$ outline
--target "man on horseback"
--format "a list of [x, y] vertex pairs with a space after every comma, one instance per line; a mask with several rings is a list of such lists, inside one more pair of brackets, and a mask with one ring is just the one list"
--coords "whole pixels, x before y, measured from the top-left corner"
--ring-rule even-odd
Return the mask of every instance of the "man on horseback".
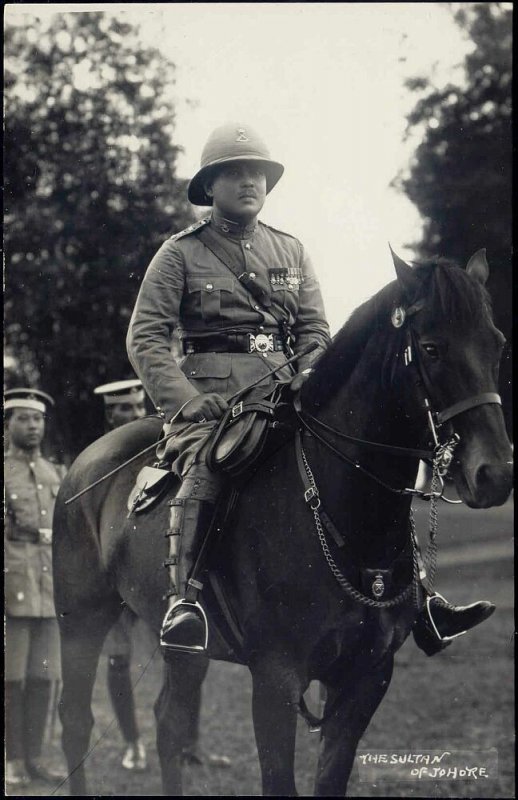
[[[183, 481], [173, 509], [170, 566], [172, 580], [170, 606], [162, 630], [161, 640], [164, 647], [182, 646], [203, 652], [206, 639], [206, 621], [196, 602], [198, 586], [187, 581], [202, 538], [211, 520], [222, 477], [205, 466], [203, 447], [232, 394], [286, 361], [287, 357], [315, 342], [319, 345], [316, 353], [325, 349], [330, 339], [319, 286], [302, 244], [296, 238], [257, 221], [264, 201], [283, 173], [283, 165], [271, 159], [265, 144], [249, 126], [228, 124], [213, 131], [202, 154], [201, 167], [189, 184], [188, 195], [193, 205], [212, 206], [212, 215], [166, 241], [151, 262], [142, 285], [128, 332], [128, 352], [132, 364], [166, 423], [166, 432], [177, 431], [161, 456], [173, 461], [173, 468]], [[170, 334], [177, 328], [185, 356], [179, 367], [170, 351]], [[278, 378], [286, 380], [293, 375], [289, 366], [279, 370]], [[309, 367], [310, 357], [303, 357], [298, 364], [299, 374]]]
[[[228, 407], [227, 398], [314, 342], [317, 350], [299, 359], [295, 377], [288, 365], [277, 372], [278, 380], [292, 380], [292, 389], [299, 390], [312, 362], [331, 341], [318, 282], [300, 241], [257, 220], [267, 196], [283, 174], [283, 166], [272, 159], [262, 140], [249, 126], [230, 124], [214, 130], [202, 152], [201, 167], [189, 184], [188, 198], [195, 205], [212, 206], [212, 214], [166, 241], [153, 259], [144, 278], [130, 324], [127, 343], [130, 360], [165, 423], [165, 433], [175, 433], [158, 452], [161, 458], [170, 462], [183, 484], [172, 506], [170, 558], [164, 563], [170, 568], [171, 584], [169, 607], [162, 626], [161, 643], [164, 648], [204, 653], [207, 637], [205, 614], [197, 599], [202, 584], [189, 577], [204, 536], [210, 524], [222, 481], [221, 475], [206, 468], [205, 445], [218, 420]], [[430, 629], [431, 618], [421, 615], [415, 627], [417, 643], [430, 654], [445, 646], [442, 637], [456, 635], [484, 620], [495, 608], [485, 602], [457, 608], [435, 595], [429, 605], [437, 610], [437, 631]], [[170, 343], [174, 330], [178, 332], [185, 357], [178, 363], [172, 355]]]

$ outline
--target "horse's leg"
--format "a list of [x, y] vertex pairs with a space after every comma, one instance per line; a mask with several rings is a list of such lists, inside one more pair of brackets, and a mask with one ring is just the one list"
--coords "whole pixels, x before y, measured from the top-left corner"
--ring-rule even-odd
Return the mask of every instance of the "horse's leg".
[[162, 773], [163, 794], [167, 796], [182, 796], [182, 775], [183, 749], [188, 745], [194, 717], [198, 712], [200, 689], [207, 672], [209, 661], [205, 656], [196, 654], [168, 653], [164, 668], [164, 682], [154, 708], [157, 725], [157, 747]]
[[96, 609], [88, 608], [81, 612], [75, 611], [60, 621], [61, 634], [62, 692], [59, 704], [59, 710], [62, 727], [62, 746], [67, 761], [71, 796], [86, 796], [86, 787], [84, 761], [88, 748], [94, 720], [91, 709], [92, 692], [96, 676], [99, 657], [106, 634], [116, 619], [120, 610], [120, 600], [116, 600], [105, 607]]
[[270, 796], [297, 796], [294, 775], [294, 763], [297, 717], [297, 706], [302, 693], [305, 688], [297, 671], [284, 657], [270, 653], [261, 656], [250, 665], [253, 681], [253, 718], [255, 735], [262, 775], [263, 795]]
[[[374, 670], [358, 676], [350, 682], [350, 690], [328, 722], [323, 725], [323, 741], [320, 754], [314, 796], [337, 796], [344, 798], [358, 743], [386, 692], [391, 680], [394, 656], [390, 655]], [[330, 708], [343, 687], [329, 688], [326, 709]]]

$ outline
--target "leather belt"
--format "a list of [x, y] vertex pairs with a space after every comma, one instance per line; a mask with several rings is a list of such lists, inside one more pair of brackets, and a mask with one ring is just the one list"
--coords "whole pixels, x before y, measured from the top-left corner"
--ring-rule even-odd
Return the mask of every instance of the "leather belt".
[[10, 541], [26, 542], [31, 543], [51, 544], [52, 538], [52, 530], [44, 528], [40, 529], [34, 528], [30, 526], [26, 526], [14, 524], [10, 530], [8, 537]]
[[272, 333], [250, 334], [221, 334], [192, 338], [185, 338], [182, 343], [184, 354], [203, 353], [213, 352], [218, 353], [228, 352], [243, 353], [255, 353], [276, 352], [284, 350], [282, 337], [278, 334]]

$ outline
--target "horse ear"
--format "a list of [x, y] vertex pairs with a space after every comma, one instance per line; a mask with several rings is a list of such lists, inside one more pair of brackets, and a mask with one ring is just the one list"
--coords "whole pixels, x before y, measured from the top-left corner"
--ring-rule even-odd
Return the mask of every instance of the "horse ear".
[[472, 277], [483, 285], [485, 284], [489, 276], [489, 267], [486, 256], [486, 249], [483, 248], [479, 250], [470, 258], [466, 267], [466, 272]]
[[413, 269], [395, 253], [389, 242], [389, 246], [393, 261], [397, 277], [398, 283], [402, 291], [404, 298], [408, 303], [414, 300], [418, 289], [420, 285], [420, 280]]

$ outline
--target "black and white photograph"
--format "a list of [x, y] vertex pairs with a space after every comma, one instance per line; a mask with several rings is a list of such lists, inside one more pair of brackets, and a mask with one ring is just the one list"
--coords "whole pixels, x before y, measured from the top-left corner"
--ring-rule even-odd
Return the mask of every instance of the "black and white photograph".
[[4, 10], [4, 789], [10, 797], [250, 796], [515, 798], [512, 327], [512, 2], [154, 2], [148, 3], [7, 3]]

